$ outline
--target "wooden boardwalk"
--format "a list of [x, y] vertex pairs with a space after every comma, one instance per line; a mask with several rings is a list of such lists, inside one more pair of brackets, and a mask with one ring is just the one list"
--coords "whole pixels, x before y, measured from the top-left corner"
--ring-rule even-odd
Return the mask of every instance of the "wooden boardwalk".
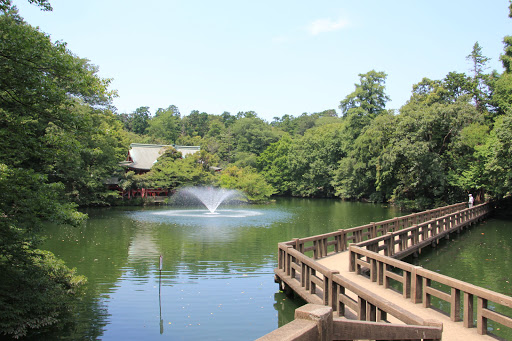
[[[495, 312], [497, 306], [512, 308], [512, 297], [497, 293], [401, 261], [399, 260], [428, 246], [437, 244], [441, 238], [449, 238], [450, 233], [458, 233], [485, 218], [492, 210], [491, 204], [487, 203], [468, 208], [463, 203], [357, 227], [305, 238], [296, 238], [288, 242], [279, 243], [278, 266], [275, 270], [276, 280], [285, 291], [296, 293], [309, 303], [328, 306], [336, 317], [361, 321], [364, 325], [365, 335], [378, 335], [384, 322], [395, 330], [405, 323], [407, 332], [415, 329], [432, 330], [437, 329], [437, 336], [422, 339], [441, 339], [441, 333], [444, 340], [495, 340], [488, 333], [488, 321], [493, 321], [512, 331], [512, 317]], [[434, 309], [430, 304], [433, 297], [448, 303], [451, 312], [447, 315]], [[395, 335], [388, 340], [417, 340], [417, 337], [405, 338]], [[399, 292], [391, 290], [391, 282], [398, 283]], [[448, 287], [448, 292], [437, 289], [440, 284]], [[338, 340], [350, 340], [359, 338], [353, 337], [349, 339], [334, 338]], [[359, 335], [353, 329], [350, 335]]]
[[[497, 340], [487, 335], [478, 335], [476, 328], [465, 328], [462, 322], [455, 322], [451, 321], [450, 317], [443, 314], [433, 309], [429, 309], [423, 308], [421, 304], [413, 304], [410, 299], [404, 298], [402, 294], [392, 290], [386, 289], [381, 285], [376, 282], [372, 282], [368, 277], [358, 275], [354, 272], [349, 272], [349, 251], [344, 252], [329, 256], [318, 260], [318, 263], [332, 270], [339, 271], [339, 275], [369, 290], [383, 299], [390, 301], [410, 312], [426, 320], [432, 319], [439, 321], [443, 324], [443, 340], [462, 340], [466, 341], [481, 340]], [[397, 323], [398, 321], [391, 319], [391, 322]]]

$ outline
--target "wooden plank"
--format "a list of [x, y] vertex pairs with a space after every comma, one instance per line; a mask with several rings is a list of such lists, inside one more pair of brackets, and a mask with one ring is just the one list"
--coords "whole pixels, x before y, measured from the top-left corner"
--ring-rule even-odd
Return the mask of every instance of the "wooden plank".
[[483, 317], [490, 319], [507, 327], [512, 328], [512, 318], [509, 317], [504, 315], [487, 309], [483, 309], [482, 314]]
[[432, 286], [427, 286], [429, 287], [424, 288], [424, 292], [425, 291], [429, 294], [445, 301], [449, 303], [451, 302], [451, 295], [448, 294], [437, 289], [430, 287]]
[[395, 280], [403, 284], [403, 282], [404, 280], [402, 275], [399, 275], [392, 272], [388, 270], [386, 270], [385, 275], [387, 277]]

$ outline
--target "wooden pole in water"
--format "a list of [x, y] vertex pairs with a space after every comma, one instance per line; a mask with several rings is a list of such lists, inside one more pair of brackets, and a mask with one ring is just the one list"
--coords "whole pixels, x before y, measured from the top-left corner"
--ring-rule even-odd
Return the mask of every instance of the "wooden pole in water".
[[161, 277], [163, 261], [163, 257], [164, 256], [160, 255], [159, 262], [159, 301], [160, 319], [160, 334], [163, 334], [164, 331], [163, 328], [162, 309], [161, 304]]

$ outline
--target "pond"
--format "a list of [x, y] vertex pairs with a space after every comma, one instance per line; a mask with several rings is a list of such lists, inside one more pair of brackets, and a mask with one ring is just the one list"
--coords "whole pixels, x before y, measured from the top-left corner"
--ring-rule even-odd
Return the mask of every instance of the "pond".
[[[211, 216], [205, 219], [169, 214], [169, 210], [182, 210], [182, 207], [119, 207], [86, 210], [90, 218], [82, 227], [49, 226], [45, 232], [47, 239], [42, 247], [51, 251], [89, 279], [78, 326], [59, 335], [48, 336], [48, 340], [57, 338], [117, 340], [121, 339], [142, 340], [191, 340], [198, 339], [221, 340], [253, 340], [292, 320], [295, 309], [303, 303], [286, 297], [274, 282], [273, 270], [277, 264], [277, 243], [288, 240], [360, 225], [372, 221], [384, 220], [401, 214], [397, 209], [379, 205], [320, 199], [277, 199], [275, 203], [264, 205], [251, 205], [240, 207], [220, 207], [220, 209], [249, 210], [257, 215], [219, 219]], [[162, 254], [162, 272], [158, 271]]]
[[[407, 213], [385, 205], [345, 202], [339, 200], [278, 198], [275, 203], [267, 205], [250, 205], [242, 207], [221, 207], [220, 209], [237, 211], [244, 210], [252, 213], [228, 218], [204, 218], [187, 217], [169, 212], [184, 209], [170, 206], [150, 207], [118, 207], [86, 210], [90, 219], [79, 228], [49, 225], [45, 232], [47, 239], [42, 247], [51, 251], [88, 278], [87, 290], [82, 304], [78, 323], [71, 329], [56, 335], [48, 335], [47, 340], [63, 339], [140, 340], [253, 340], [293, 320], [294, 310], [305, 302], [286, 297], [274, 282], [273, 270], [277, 263], [277, 242], [309, 236], [387, 219]], [[506, 242], [509, 251], [512, 243]], [[162, 260], [160, 272], [160, 255]]]

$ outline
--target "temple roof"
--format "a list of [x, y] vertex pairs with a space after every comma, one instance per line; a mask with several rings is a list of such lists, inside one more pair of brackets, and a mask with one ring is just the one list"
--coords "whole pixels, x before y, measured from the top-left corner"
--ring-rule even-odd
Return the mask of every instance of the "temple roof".
[[168, 145], [145, 144], [131, 143], [127, 160], [119, 164], [123, 166], [134, 169], [143, 170], [150, 170], [159, 157], [163, 154], [168, 147], [174, 147], [177, 151], [181, 152], [183, 157], [190, 155], [200, 150], [200, 146], [190, 146]]

